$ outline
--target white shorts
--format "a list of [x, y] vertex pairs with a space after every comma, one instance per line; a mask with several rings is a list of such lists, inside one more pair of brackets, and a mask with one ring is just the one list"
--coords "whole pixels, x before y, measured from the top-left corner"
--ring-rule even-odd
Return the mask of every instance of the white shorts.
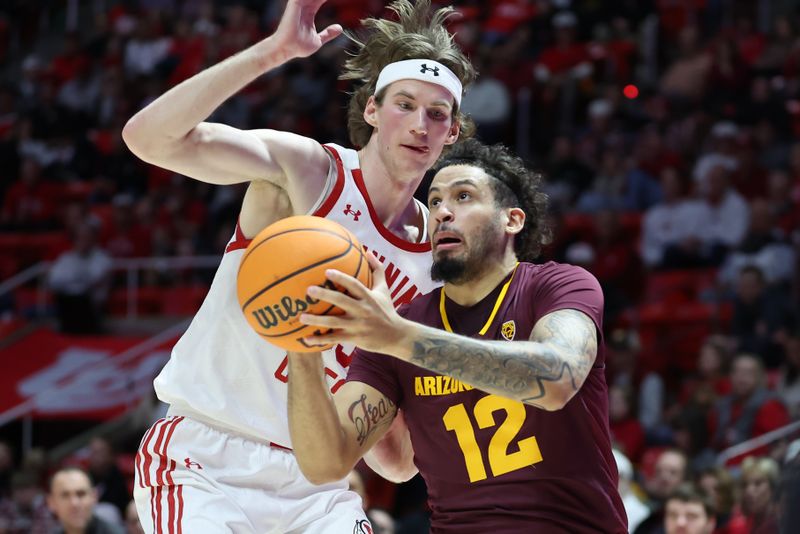
[[157, 421], [143, 437], [137, 457], [134, 496], [140, 520], [146, 533], [193, 534], [240, 533], [274, 534], [295, 533], [349, 534], [372, 533], [371, 527], [363, 511], [360, 497], [347, 489], [346, 480], [315, 487], [303, 476], [291, 451], [220, 431], [188, 417], [170, 416]]

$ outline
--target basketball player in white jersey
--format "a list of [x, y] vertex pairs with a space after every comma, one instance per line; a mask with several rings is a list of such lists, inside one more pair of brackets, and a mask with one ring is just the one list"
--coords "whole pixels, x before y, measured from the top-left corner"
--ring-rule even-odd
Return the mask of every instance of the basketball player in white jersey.
[[[236, 301], [236, 272], [248, 241], [271, 222], [293, 214], [313, 214], [341, 222], [384, 263], [396, 305], [430, 290], [430, 246], [426, 237], [427, 209], [411, 196], [444, 147], [464, 135], [465, 120], [458, 111], [464, 85], [474, 80], [474, 71], [443, 26], [450, 8], [431, 13], [429, 0], [399, 0], [392, 5], [399, 21], [369, 19], [364, 23], [371, 33], [364, 39], [354, 40], [360, 50], [347, 63], [343, 77], [361, 82], [350, 103], [348, 126], [353, 144], [362, 147], [358, 152], [289, 133], [269, 130], [243, 130], [204, 121], [219, 105], [262, 74], [295, 58], [307, 57], [343, 32], [338, 24], [317, 32], [313, 19], [324, 0], [290, 0], [275, 34], [169, 90], [134, 116], [125, 127], [122, 136], [133, 153], [148, 162], [214, 185], [249, 182], [236, 231], [227, 248], [205, 301], [153, 385], [159, 398], [170, 405], [169, 413], [144, 435], [136, 461], [135, 501], [146, 532], [352, 533], [370, 531], [358, 497], [347, 490], [345, 481], [314, 487], [303, 477], [292, 454], [287, 415], [287, 358], [285, 352], [262, 339], [248, 326]], [[370, 462], [382, 475], [402, 481], [416, 473], [404, 425], [389, 431], [393, 437]], [[338, 346], [324, 354], [327, 386], [334, 393], [343, 382], [354, 346]]]

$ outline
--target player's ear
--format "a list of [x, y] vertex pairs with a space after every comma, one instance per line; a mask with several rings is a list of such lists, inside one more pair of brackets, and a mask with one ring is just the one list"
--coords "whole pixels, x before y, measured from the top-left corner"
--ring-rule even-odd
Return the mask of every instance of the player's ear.
[[445, 145], [451, 145], [457, 141], [460, 133], [460, 122], [458, 119], [454, 119], [447, 137], [445, 141]]
[[525, 212], [521, 208], [515, 207], [516, 208], [511, 208], [507, 211], [506, 232], [510, 234], [518, 234], [523, 229], [526, 217]]
[[378, 104], [375, 99], [374, 95], [370, 95], [364, 109], [363, 116], [366, 123], [374, 128], [376, 128], [378, 124], [377, 117]]

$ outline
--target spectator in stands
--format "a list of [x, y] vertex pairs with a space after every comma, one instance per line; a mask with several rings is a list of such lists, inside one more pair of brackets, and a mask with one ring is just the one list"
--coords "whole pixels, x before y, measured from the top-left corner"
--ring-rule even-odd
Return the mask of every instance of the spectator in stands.
[[742, 462], [741, 471], [742, 510], [747, 521], [748, 530], [749, 534], [778, 534], [777, 504], [776, 500], [780, 473], [778, 463], [770, 458], [749, 456]]
[[462, 110], [475, 120], [478, 134], [482, 140], [488, 144], [503, 141], [505, 130], [508, 125], [512, 107], [512, 98], [506, 85], [492, 75], [492, 62], [486, 57], [490, 51], [472, 57], [474, 67], [482, 74], [473, 84], [462, 101]]
[[613, 385], [609, 387], [609, 425], [613, 444], [617, 448], [635, 463], [639, 462], [644, 446], [644, 432], [636, 414], [634, 403], [635, 392], [631, 386]]
[[130, 500], [125, 509], [125, 524], [126, 534], [145, 534], [138, 517], [138, 513], [136, 508], [135, 501]]
[[627, 185], [627, 177], [625, 155], [622, 151], [622, 147], [607, 147], [600, 157], [599, 168], [592, 185], [578, 200], [576, 210], [584, 212], [595, 213], [602, 210], [617, 210], [621, 211], [627, 208], [625, 196]]
[[785, 239], [790, 240], [794, 231], [800, 228], [800, 205], [792, 197], [792, 186], [791, 177], [787, 171], [781, 168], [771, 170], [768, 179], [767, 200], [771, 214], [774, 219], [776, 227], [782, 232]]
[[631, 238], [622, 226], [618, 211], [604, 210], [594, 214], [594, 234], [591, 244], [594, 251], [594, 260], [588, 268], [601, 284], [605, 298], [605, 316], [608, 324], [613, 324], [619, 313], [637, 301], [641, 290], [644, 274], [639, 256], [635, 248], [630, 246]]
[[572, 204], [593, 182], [594, 170], [583, 162], [576, 156], [574, 143], [569, 136], [559, 136], [554, 139], [548, 166], [546, 190], [551, 200], [551, 204], [555, 210], [564, 209]]
[[57, 470], [50, 480], [50, 492], [48, 498], [48, 505], [58, 521], [60, 528], [54, 532], [66, 534], [123, 534], [122, 530], [116, 526], [96, 516], [94, 511], [97, 500], [96, 490], [91, 486], [91, 482], [87, 473], [77, 467], [68, 467]]
[[737, 283], [731, 325], [731, 333], [736, 340], [738, 350], [742, 352], [751, 352], [759, 355], [767, 368], [777, 368], [783, 361], [783, 342], [795, 324], [794, 312], [791, 301], [785, 291], [779, 288], [771, 288], [767, 286], [763, 273], [757, 266], [749, 265], [740, 270]]
[[719, 451], [783, 426], [790, 422], [786, 408], [778, 396], [766, 388], [764, 370], [759, 358], [750, 354], [739, 354], [733, 360], [731, 370], [731, 394], [722, 398], [715, 407], [709, 421], [709, 431], [712, 446]]
[[705, 339], [700, 349], [697, 362], [697, 369], [695, 375], [687, 377], [682, 382], [682, 387], [680, 399], [683, 403], [693, 401], [705, 404], [712, 403], [716, 400], [730, 393], [731, 387], [729, 368], [732, 356], [731, 351], [733, 340], [722, 335], [713, 335]]
[[688, 459], [684, 453], [677, 449], [666, 449], [657, 458], [652, 475], [645, 479], [644, 485], [649, 501], [650, 514], [639, 526], [636, 530], [636, 534], [653, 534], [660, 533], [664, 523], [664, 506], [669, 496], [683, 483], [687, 480], [688, 470]]
[[[49, 229], [53, 224], [55, 216], [55, 210], [53, 194], [53, 187], [43, 179], [41, 166], [33, 157], [27, 157], [22, 160], [20, 167], [19, 179], [13, 183], [6, 193], [0, 217], [0, 227], [7, 229], [32, 231]], [[9, 169], [4, 169], [5, 173]]]
[[632, 486], [635, 480], [633, 464], [625, 455], [616, 449], [612, 449], [619, 474], [618, 490], [623, 502], [628, 521], [628, 531], [632, 533], [645, 518], [649, 515], [650, 511], [648, 507], [641, 500]]
[[26, 471], [18, 471], [11, 477], [11, 497], [0, 499], [0, 533], [7, 534], [50, 534], [55, 527], [55, 523], [48, 509], [44, 492], [39, 488], [37, 479], [34, 473]]
[[695, 228], [699, 229], [695, 239], [684, 240], [680, 247], [670, 247], [664, 260], [666, 265], [672, 268], [686, 268], [716, 266], [721, 264], [729, 250], [739, 245], [744, 236], [748, 224], [749, 208], [743, 197], [729, 186], [729, 172], [722, 164], [715, 164], [704, 171], [703, 179], [697, 184], [700, 194], [699, 200], [702, 212], [699, 216], [699, 223]]
[[800, 420], [800, 330], [795, 330], [795, 332], [789, 335], [785, 341], [785, 359], [780, 369], [778, 383], [776, 388], [783, 402], [786, 406], [793, 420]]
[[712, 534], [716, 525], [716, 513], [710, 498], [699, 491], [689, 482], [678, 487], [668, 498], [665, 505], [664, 528], [666, 534]]
[[49, 272], [49, 285], [55, 295], [56, 311], [61, 332], [75, 334], [93, 333], [101, 331], [103, 308], [108, 291], [107, 284], [111, 266], [111, 261], [108, 255], [96, 245], [96, 230], [92, 225], [84, 222], [76, 228], [72, 248], [58, 257]]
[[699, 101], [706, 92], [707, 76], [712, 64], [712, 59], [708, 51], [703, 48], [700, 41], [700, 28], [690, 24], [681, 29], [678, 41], [678, 57], [667, 66], [660, 82], [660, 92], [677, 106], [684, 107]]
[[651, 207], [645, 212], [642, 223], [641, 248], [643, 261], [648, 268], [671, 267], [670, 257], [675, 252], [669, 252], [671, 248], [688, 252], [697, 249], [700, 243], [699, 237], [702, 233], [705, 211], [703, 206], [699, 201], [685, 198], [684, 185], [677, 167], [668, 166], [661, 171], [660, 180], [663, 197], [661, 202]]
[[739, 508], [737, 498], [737, 482], [725, 467], [709, 467], [700, 471], [696, 479], [697, 487], [710, 498], [716, 511], [716, 532], [722, 534], [747, 534], [746, 521]]
[[720, 281], [731, 285], [742, 267], [748, 265], [755, 265], [761, 270], [767, 283], [771, 285], [787, 285], [794, 273], [795, 263], [795, 254], [782, 229], [775, 225], [775, 220], [770, 203], [765, 198], [756, 198], [750, 202], [750, 216], [748, 229], [741, 243], [727, 257], [720, 271]]
[[111, 444], [105, 437], [93, 437], [89, 443], [88, 472], [98, 493], [98, 501], [113, 504], [123, 516], [125, 512], [125, 508], [132, 497], [129, 493], [125, 479], [116, 462], [116, 455]]

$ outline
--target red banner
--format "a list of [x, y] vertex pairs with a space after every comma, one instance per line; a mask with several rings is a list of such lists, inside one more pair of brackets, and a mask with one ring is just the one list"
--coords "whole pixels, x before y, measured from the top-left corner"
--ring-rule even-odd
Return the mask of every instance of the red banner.
[[166, 362], [171, 348], [177, 340], [177, 335], [155, 342], [136, 337], [67, 337], [47, 329], [39, 329], [0, 351], [0, 361], [3, 370], [0, 374], [0, 422], [9, 418], [16, 418], [29, 413], [36, 417], [45, 418], [59, 417], [89, 419], [108, 419], [136, 406], [144, 397], [152, 393], [152, 379]]

